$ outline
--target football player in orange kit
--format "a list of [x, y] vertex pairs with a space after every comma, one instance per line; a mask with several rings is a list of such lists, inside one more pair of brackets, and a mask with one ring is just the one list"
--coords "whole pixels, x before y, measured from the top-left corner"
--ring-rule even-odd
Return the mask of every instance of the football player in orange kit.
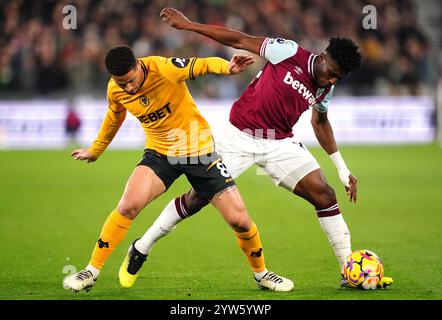
[[[144, 207], [167, 190], [170, 186], [181, 174], [185, 174], [188, 180], [199, 196], [209, 200], [233, 229], [239, 246], [247, 257], [258, 287], [278, 291], [290, 291], [293, 287], [293, 282], [266, 269], [263, 251], [257, 227], [249, 216], [235, 183], [214, 149], [214, 144], [209, 125], [198, 110], [187, 88], [185, 81], [208, 73], [229, 75], [239, 73], [254, 61], [251, 56], [234, 55], [230, 61], [215, 57], [182, 59], [153, 56], [136, 59], [131, 49], [126, 46], [119, 46], [110, 50], [106, 56], [106, 67], [110, 75], [107, 92], [109, 107], [97, 137], [90, 148], [74, 150], [70, 155], [76, 160], [91, 162], [96, 161], [113, 139], [124, 120], [128, 111], [139, 120], [146, 134], [146, 142], [144, 155], [127, 182], [125, 190], [117, 207], [109, 216], [105, 222], [89, 263], [86, 268], [65, 279], [64, 286], [74, 291], [89, 290], [95, 283], [100, 271], [112, 252], [125, 237], [132, 222]], [[137, 250], [136, 240], [130, 247], [119, 274], [120, 282], [123, 287], [132, 287], [137, 277], [138, 271], [147, 257]]]

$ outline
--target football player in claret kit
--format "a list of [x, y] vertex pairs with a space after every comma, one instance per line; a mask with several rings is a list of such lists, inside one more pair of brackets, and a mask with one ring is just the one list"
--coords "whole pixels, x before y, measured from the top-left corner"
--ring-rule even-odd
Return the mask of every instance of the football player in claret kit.
[[[122, 198], [106, 220], [87, 267], [64, 280], [64, 287], [75, 291], [88, 290], [94, 285], [101, 269], [113, 251], [124, 238], [134, 219], [144, 207], [167, 190], [170, 186], [181, 174], [185, 174], [199, 198], [211, 202], [234, 231], [239, 246], [246, 256], [255, 277], [258, 287], [276, 291], [290, 291], [293, 287], [293, 282], [266, 269], [263, 251], [258, 230], [248, 214], [235, 183], [214, 149], [214, 144], [209, 126], [198, 110], [187, 88], [185, 81], [208, 73], [225, 75], [239, 73], [254, 61], [251, 56], [234, 55], [229, 62], [218, 57], [184, 59], [153, 56], [136, 59], [131, 49], [125, 46], [119, 46], [110, 50], [106, 56], [106, 67], [111, 76], [107, 92], [109, 107], [97, 138], [89, 149], [74, 150], [71, 155], [74, 159], [93, 162], [101, 155], [112, 140], [123, 122], [128, 111], [138, 118], [146, 134], [146, 147], [143, 157], [127, 182]], [[138, 270], [144, 260], [143, 255], [131, 244], [124, 264], [120, 269], [120, 282], [123, 287], [131, 287], [136, 278], [132, 270]]]
[[[360, 66], [361, 56], [356, 45], [351, 39], [337, 37], [331, 38], [325, 52], [317, 55], [302, 47], [294, 41], [278, 38], [255, 37], [223, 27], [198, 23], [190, 21], [179, 11], [173, 8], [164, 8], [159, 16], [174, 28], [197, 32], [222, 44], [257, 54], [268, 60], [266, 64], [233, 105], [230, 112], [230, 123], [221, 135], [215, 136], [217, 151], [234, 179], [255, 163], [273, 179], [274, 183], [303, 198], [314, 206], [322, 229], [327, 237], [341, 268], [348, 255], [352, 252], [349, 230], [340, 211], [334, 190], [327, 182], [319, 165], [307, 148], [293, 136], [292, 129], [304, 111], [312, 108], [311, 123], [318, 141], [336, 166], [341, 181], [344, 185], [350, 201], [357, 202], [357, 180], [350, 172], [338, 149], [330, 122], [327, 117], [327, 112], [335, 84]], [[190, 190], [188, 193], [174, 199], [167, 205], [154, 223], [136, 243], [138, 250], [147, 257], [154, 243], [174, 228], [181, 220], [194, 214], [208, 203], [198, 195], [197, 190]], [[384, 287], [392, 283], [392, 279], [385, 276], [379, 286]], [[347, 283], [341, 274], [341, 287]]]

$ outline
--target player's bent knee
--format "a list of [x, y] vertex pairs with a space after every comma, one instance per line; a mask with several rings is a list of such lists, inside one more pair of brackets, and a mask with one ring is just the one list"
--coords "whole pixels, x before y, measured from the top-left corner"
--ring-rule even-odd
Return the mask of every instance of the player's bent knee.
[[121, 201], [118, 206], [117, 209], [120, 213], [122, 215], [132, 220], [135, 219], [138, 214], [142, 210], [143, 206], [134, 202], [125, 201]]
[[327, 184], [327, 188], [325, 192], [325, 197], [329, 204], [332, 201], [336, 200], [336, 196], [335, 192], [333, 188]]
[[239, 232], [246, 232], [250, 230], [252, 226], [252, 222], [247, 220], [237, 220], [233, 221], [229, 221], [229, 224], [234, 231]]
[[336, 200], [336, 196], [335, 192], [333, 188], [327, 184], [325, 184], [325, 185], [321, 187], [318, 193], [315, 198], [316, 198], [315, 205], [317, 207], [324, 207], [328, 205], [332, 202]]
[[208, 200], [199, 196], [197, 192], [193, 189], [192, 189], [184, 195], [184, 198], [186, 205], [188, 215], [190, 216], [198, 212], [204, 207], [209, 204]]
[[253, 223], [249, 216], [245, 207], [244, 206], [241, 208], [232, 208], [235, 209], [231, 211], [228, 216], [227, 221], [231, 227], [231, 228], [237, 232], [245, 232], [251, 229]]

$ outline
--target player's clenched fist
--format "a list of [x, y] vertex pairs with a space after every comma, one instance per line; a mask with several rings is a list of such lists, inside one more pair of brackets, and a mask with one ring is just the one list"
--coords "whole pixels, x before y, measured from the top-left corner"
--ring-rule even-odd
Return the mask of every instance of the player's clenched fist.
[[177, 29], [185, 29], [188, 24], [189, 26], [190, 22], [187, 18], [186, 18], [182, 12], [170, 7], [166, 7], [161, 11], [160, 16], [162, 19], [173, 27]]
[[74, 160], [78, 160], [87, 161], [87, 163], [96, 161], [97, 158], [91, 154], [88, 150], [89, 149], [77, 149], [71, 152], [71, 156]]

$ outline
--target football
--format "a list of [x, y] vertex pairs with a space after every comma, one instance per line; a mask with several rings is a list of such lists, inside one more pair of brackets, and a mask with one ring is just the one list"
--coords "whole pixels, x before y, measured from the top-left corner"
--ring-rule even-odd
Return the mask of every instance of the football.
[[384, 268], [381, 259], [373, 252], [369, 250], [363, 249], [353, 251], [347, 258], [342, 267], [342, 273], [350, 287], [361, 289], [376, 289], [382, 278], [384, 273]]

